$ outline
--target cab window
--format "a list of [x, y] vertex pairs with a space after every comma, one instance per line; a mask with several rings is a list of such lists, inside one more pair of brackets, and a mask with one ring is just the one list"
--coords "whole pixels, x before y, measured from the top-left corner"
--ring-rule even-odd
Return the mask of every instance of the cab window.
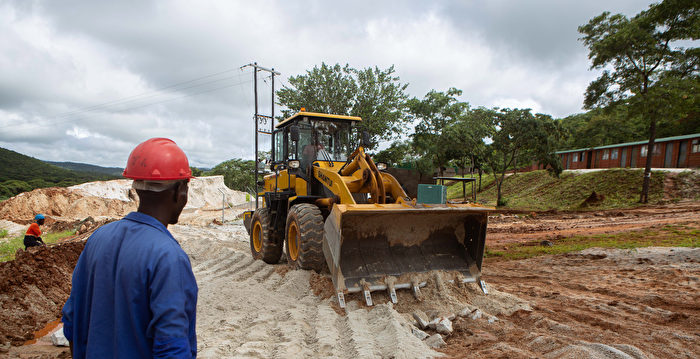
[[285, 135], [287, 131], [277, 130], [274, 134], [275, 147], [274, 160], [277, 161], [282, 161], [286, 159], [284, 155], [285, 151], [285, 139], [286, 141]]

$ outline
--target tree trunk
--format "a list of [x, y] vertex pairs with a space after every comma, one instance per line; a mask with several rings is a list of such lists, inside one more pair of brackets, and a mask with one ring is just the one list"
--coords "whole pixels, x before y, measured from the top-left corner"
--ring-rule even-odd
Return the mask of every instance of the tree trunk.
[[502, 199], [502, 185], [504, 181], [507, 169], [503, 169], [503, 171], [499, 179], [496, 178], [496, 174], [494, 172], [494, 178], [496, 179], [497, 183], [497, 206], [500, 206]]
[[[466, 187], [466, 182], [464, 181], [462, 181], [463, 192], [464, 202], [467, 202]], [[463, 163], [462, 170], [462, 177], [464, 180], [465, 176], [465, 170], [464, 165], [467, 163]]]
[[479, 169], [479, 173], [478, 171], [479, 179], [478, 192], [481, 192], [482, 188], [481, 187], [482, 171], [480, 167]]
[[499, 206], [500, 206], [501, 200], [501, 187], [502, 181], [496, 180], [497, 182], [497, 201], [496, 205]]
[[647, 151], [647, 155], [645, 169], [644, 174], [642, 191], [639, 202], [642, 203], [648, 203], [648, 195], [650, 183], [651, 171], [652, 159], [654, 155], [654, 149], [656, 126], [656, 119], [652, 117], [649, 131], [650, 135]]

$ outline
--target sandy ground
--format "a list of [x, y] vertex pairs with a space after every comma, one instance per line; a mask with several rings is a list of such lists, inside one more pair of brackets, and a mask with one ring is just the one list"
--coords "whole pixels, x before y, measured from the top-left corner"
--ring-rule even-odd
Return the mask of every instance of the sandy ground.
[[334, 310], [331, 299], [324, 299], [314, 295], [310, 286], [311, 272], [298, 270], [286, 271], [286, 264], [268, 265], [260, 261], [254, 261], [250, 253], [248, 238], [242, 225], [228, 225], [207, 227], [173, 226], [172, 231], [190, 256], [200, 289], [197, 320], [199, 358], [249, 357], [264, 358], [321, 357], [352, 358], [358, 357], [394, 357], [398, 358], [427, 357], [437, 355], [407, 329], [408, 322], [388, 305], [379, 305], [371, 309], [359, 308], [349, 311], [347, 315], [340, 315]]

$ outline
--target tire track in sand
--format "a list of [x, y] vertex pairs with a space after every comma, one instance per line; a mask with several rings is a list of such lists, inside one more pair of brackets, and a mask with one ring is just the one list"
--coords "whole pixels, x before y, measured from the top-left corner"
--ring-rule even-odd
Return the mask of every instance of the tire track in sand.
[[310, 271], [291, 270], [282, 275], [276, 270], [282, 265], [272, 265], [253, 259], [243, 238], [232, 237], [229, 241], [220, 240], [227, 237], [227, 226], [214, 227], [174, 226], [172, 232], [187, 253], [192, 254], [193, 270], [198, 281], [199, 291], [197, 315], [198, 358], [284, 358], [317, 357], [328, 358], [391, 357], [403, 358], [432, 356], [436, 354], [401, 326], [402, 318], [388, 305], [379, 305], [371, 309], [358, 308], [340, 316], [331, 308], [329, 299], [323, 300], [313, 294], [309, 285]]

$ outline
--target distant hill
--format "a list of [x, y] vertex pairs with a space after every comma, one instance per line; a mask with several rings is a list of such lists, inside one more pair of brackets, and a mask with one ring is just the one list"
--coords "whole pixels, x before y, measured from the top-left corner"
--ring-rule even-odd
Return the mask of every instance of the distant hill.
[[0, 200], [37, 188], [51, 187], [55, 186], [64, 187], [82, 183], [100, 180], [107, 180], [117, 178], [120, 176], [96, 172], [92, 172], [78, 171], [62, 168], [28, 156], [6, 149], [0, 147]]
[[82, 163], [68, 162], [63, 162], [43, 161], [55, 166], [74, 171], [92, 173], [103, 174], [120, 177], [125, 169], [117, 167], [105, 167], [94, 165]]

